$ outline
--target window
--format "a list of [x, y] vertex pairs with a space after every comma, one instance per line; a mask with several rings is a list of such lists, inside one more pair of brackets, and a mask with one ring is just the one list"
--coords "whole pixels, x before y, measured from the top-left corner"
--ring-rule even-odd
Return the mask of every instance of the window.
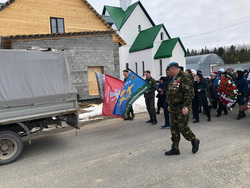
[[141, 32], [141, 25], [138, 25], [138, 32]]
[[145, 65], [143, 60], [142, 62], [142, 66], [143, 76], [145, 76]]
[[162, 60], [160, 60], [160, 76], [162, 76]]
[[161, 40], [164, 40], [164, 34], [165, 33], [161, 32]]
[[129, 63], [126, 63], [126, 68], [128, 71], [129, 67]]
[[52, 18], [51, 16], [50, 20], [51, 24], [51, 33], [63, 33], [65, 32], [64, 27], [64, 19], [62, 18]]
[[138, 74], [138, 66], [136, 61], [135, 64], [136, 74]]

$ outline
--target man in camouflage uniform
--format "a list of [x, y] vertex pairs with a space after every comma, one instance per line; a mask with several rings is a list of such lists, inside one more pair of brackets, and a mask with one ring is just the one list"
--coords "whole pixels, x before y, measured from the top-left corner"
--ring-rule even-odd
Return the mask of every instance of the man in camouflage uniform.
[[[130, 112], [129, 110], [127, 117], [123, 120], [133, 120], [135, 116], [134, 111], [132, 106], [131, 105]], [[129, 72], [126, 68], [124, 71], [123, 69], [124, 81], [125, 83], [128, 77], [129, 73]]]
[[157, 122], [156, 116], [155, 103], [155, 93], [156, 83], [155, 78], [154, 80], [151, 76], [151, 73], [148, 69], [146, 72], [145, 70], [146, 81], [153, 86], [152, 88], [147, 91], [146, 92], [144, 95], [146, 105], [148, 113], [149, 113], [150, 119], [151, 120], [146, 121], [146, 123], [150, 123], [151, 122], [152, 124], [156, 124]]
[[170, 126], [172, 137], [171, 136], [172, 144], [172, 150], [165, 152], [165, 155], [180, 155], [179, 146], [180, 136], [180, 132], [186, 140], [191, 141], [192, 145], [192, 152], [195, 153], [198, 151], [200, 141], [196, 138], [195, 134], [191, 131], [188, 125], [189, 119], [191, 112], [191, 106], [194, 95], [193, 83], [189, 75], [180, 70], [178, 63], [172, 62], [167, 66], [167, 70], [169, 70], [169, 74], [173, 77], [173, 81], [169, 85], [169, 87], [166, 96], [167, 103], [169, 104], [168, 111], [169, 109], [171, 120]]

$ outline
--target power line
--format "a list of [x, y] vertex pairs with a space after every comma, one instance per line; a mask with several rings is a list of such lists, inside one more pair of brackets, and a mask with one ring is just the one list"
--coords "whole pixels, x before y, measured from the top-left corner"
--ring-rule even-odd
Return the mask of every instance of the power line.
[[242, 24], [250, 21], [250, 19], [236, 24], [235, 24], [225, 27], [210, 31], [198, 34], [184, 37], [180, 37], [181, 39], [185, 39], [199, 36], [211, 33], [215, 32], [229, 28], [234, 27], [234, 26]]
[[[183, 37], [179, 37], [181, 40], [184, 39], [195, 37], [211, 33], [222, 30], [232, 27], [234, 27], [234, 26], [242, 24], [250, 21], [250, 19], [248, 20], [234, 24], [229, 26], [225, 27], [210, 31], [194, 35]], [[154, 42], [154, 44], [161, 43], [163, 42], [161, 41], [159, 42]], [[127, 46], [122, 46], [125, 47], [130, 47], [133, 45], [125, 45]]]

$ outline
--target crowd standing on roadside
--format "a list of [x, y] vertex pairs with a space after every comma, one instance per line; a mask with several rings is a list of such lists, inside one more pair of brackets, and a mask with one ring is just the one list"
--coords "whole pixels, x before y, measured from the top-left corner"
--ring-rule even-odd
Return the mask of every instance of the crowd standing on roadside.
[[[231, 68], [227, 69], [221, 68], [217, 71], [212, 72], [209, 77], [205, 77], [200, 70], [188, 69], [184, 72], [176, 62], [171, 62], [166, 69], [166, 77], [160, 77], [158, 87], [154, 78], [151, 77], [151, 73], [149, 70], [145, 71], [146, 78], [145, 80], [153, 86], [151, 89], [144, 94], [146, 106], [150, 119], [145, 123], [157, 124], [156, 114], [159, 114], [162, 107], [164, 112], [165, 123], [159, 128], [170, 128], [172, 137], [171, 136], [172, 144], [171, 150], [165, 152], [165, 155], [180, 155], [179, 144], [180, 138], [180, 134], [182, 134], [186, 140], [191, 141], [192, 147], [192, 152], [196, 153], [199, 149], [200, 140], [196, 138], [195, 134], [191, 130], [188, 125], [190, 115], [192, 112], [193, 123], [200, 123], [199, 112], [207, 116], [207, 121], [211, 122], [211, 110], [216, 110], [216, 117], [220, 117], [222, 115], [228, 115], [228, 110], [232, 105], [228, 106], [221, 98], [217, 88], [221, 88], [222, 81], [231, 79], [229, 82], [235, 83], [237, 88], [237, 100], [233, 101], [232, 100], [233, 106], [237, 103], [239, 107], [239, 113], [236, 119], [239, 120], [247, 117], [245, 111], [250, 111], [250, 70], [237, 70], [236, 72]], [[155, 109], [155, 91], [157, 92], [157, 113]], [[133, 108], [128, 117], [129, 119], [134, 118]], [[126, 80], [128, 73], [129, 72], [125, 70], [123, 71]]]

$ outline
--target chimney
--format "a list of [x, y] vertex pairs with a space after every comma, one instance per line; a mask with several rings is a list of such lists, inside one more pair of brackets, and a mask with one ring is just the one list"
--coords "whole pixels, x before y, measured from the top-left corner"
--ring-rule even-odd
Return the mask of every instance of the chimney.
[[125, 12], [126, 10], [131, 4], [131, 1], [133, 0], [120, 0], [120, 6]]

